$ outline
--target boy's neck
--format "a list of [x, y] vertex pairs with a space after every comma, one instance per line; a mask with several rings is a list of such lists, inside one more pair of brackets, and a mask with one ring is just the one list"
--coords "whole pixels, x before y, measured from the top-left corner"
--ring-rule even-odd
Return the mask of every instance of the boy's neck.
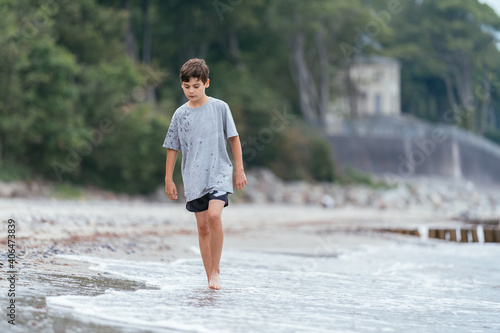
[[187, 105], [191, 108], [198, 108], [202, 106], [208, 102], [209, 98], [209, 97], [205, 95], [196, 101], [194, 102], [190, 101], [189, 100]]

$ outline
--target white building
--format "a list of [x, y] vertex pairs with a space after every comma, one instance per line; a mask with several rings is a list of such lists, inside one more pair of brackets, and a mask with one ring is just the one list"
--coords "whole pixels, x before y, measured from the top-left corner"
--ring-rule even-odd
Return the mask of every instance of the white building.
[[336, 82], [343, 95], [331, 104], [331, 112], [328, 117], [329, 127], [332, 129], [338, 126], [342, 119], [376, 115], [397, 116], [401, 114], [401, 94], [400, 65], [398, 61], [394, 59], [377, 56], [357, 58], [348, 69], [344, 71], [338, 76]]

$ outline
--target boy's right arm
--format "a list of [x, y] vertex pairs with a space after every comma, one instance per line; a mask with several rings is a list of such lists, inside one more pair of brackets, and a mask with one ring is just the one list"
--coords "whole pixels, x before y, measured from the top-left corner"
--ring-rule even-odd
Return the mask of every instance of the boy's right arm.
[[178, 198], [175, 184], [173, 181], [173, 173], [175, 165], [178, 152], [177, 150], [169, 149], [167, 151], [166, 164], [165, 187], [165, 191], [169, 199], [174, 200]]

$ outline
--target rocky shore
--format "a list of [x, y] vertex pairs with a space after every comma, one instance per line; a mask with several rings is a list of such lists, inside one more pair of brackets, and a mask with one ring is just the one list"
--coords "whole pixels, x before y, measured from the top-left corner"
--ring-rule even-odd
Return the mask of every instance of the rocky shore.
[[373, 208], [384, 210], [404, 210], [418, 208], [434, 211], [442, 215], [460, 218], [477, 218], [500, 217], [500, 185], [479, 185], [465, 180], [461, 181], [438, 178], [414, 178], [388, 185], [386, 188], [375, 189], [368, 186], [354, 185], [341, 185], [329, 183], [313, 183], [302, 181], [284, 182], [267, 169], [257, 169], [247, 175], [249, 185], [245, 189], [242, 201], [254, 203], [284, 203], [296, 205], [321, 205], [332, 208], [352, 207]]
[[[385, 210], [403, 210], [421, 208], [451, 217], [466, 219], [471, 218], [493, 218], [500, 217], [500, 185], [481, 185], [465, 180], [459, 180], [425, 177], [408, 179], [379, 188], [375, 188], [364, 185], [342, 185], [334, 183], [298, 181], [284, 181], [267, 169], [261, 168], [250, 170], [247, 174], [248, 184], [243, 192], [236, 191], [230, 198], [231, 202], [240, 203], [263, 204], [285, 204], [305, 206], [321, 206], [329, 208], [358, 207]], [[43, 181], [19, 182], [5, 183], [0, 181], [0, 198], [44, 198], [57, 197], [56, 184]], [[154, 193], [146, 196], [131, 196], [124, 194], [118, 194], [93, 187], [82, 189], [80, 199], [105, 200], [159, 202], [165, 203], [169, 202], [164, 191], [164, 185], [160, 184]], [[178, 184], [179, 201], [183, 201], [182, 185]]]

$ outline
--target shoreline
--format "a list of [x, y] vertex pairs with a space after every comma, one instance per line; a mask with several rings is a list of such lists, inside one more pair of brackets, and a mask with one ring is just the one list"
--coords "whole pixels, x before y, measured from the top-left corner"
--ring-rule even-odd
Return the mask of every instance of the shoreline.
[[[0, 246], [6, 247], [7, 220], [11, 218], [16, 221], [16, 250], [19, 260], [23, 262], [24, 268], [36, 267], [57, 254], [75, 254], [103, 256], [113, 258], [170, 262], [181, 255], [187, 255], [191, 253], [190, 247], [198, 247], [197, 231], [194, 214], [187, 212], [182, 204], [140, 201], [58, 200], [47, 198], [24, 198], [8, 199], [0, 198], [0, 215], [4, 234], [0, 239]], [[418, 207], [411, 209], [382, 209], [350, 206], [339, 208], [324, 208], [320, 206], [299, 206], [288, 204], [230, 204], [223, 212], [223, 225], [225, 236], [225, 246], [231, 244], [231, 238], [239, 239], [235, 243], [238, 247], [246, 243], [246, 238], [253, 239], [258, 235], [268, 234], [274, 237], [278, 231], [281, 237], [285, 231], [293, 232], [291, 238], [306, 232], [369, 230], [380, 230], [390, 228], [415, 228], [426, 226], [455, 228], [465, 223], [455, 217], [440, 213], [435, 210]], [[292, 239], [289, 244], [296, 245]]]
[[[44, 198], [43, 199], [0, 199], [0, 215], [4, 232], [0, 244], [5, 250], [7, 230], [7, 219], [12, 218], [16, 221], [17, 284], [18, 292], [24, 296], [18, 298], [20, 303], [18, 332], [29, 332], [32, 327], [46, 328], [58, 325], [45, 300], [46, 296], [69, 295], [80, 295], [93, 296], [103, 294], [109, 289], [134, 291], [153, 288], [142, 282], [126, 279], [121, 276], [91, 269], [93, 263], [72, 259], [68, 255], [126, 260], [140, 263], [145, 261], [169, 264], [180, 258], [189, 258], [199, 260], [199, 267], [203, 267], [199, 252], [195, 217], [180, 204], [134, 201], [62, 201]], [[393, 240], [418, 244], [420, 239], [416, 237], [377, 232], [379, 228], [396, 227], [410, 228], [429, 225], [455, 227], [463, 223], [430, 209], [426, 210], [420, 208], [395, 210], [356, 207], [324, 208], [317, 206], [246, 204], [232, 204], [223, 210], [224, 244], [221, 265], [221, 282], [224, 289], [224, 254], [236, 251], [256, 251], [263, 254], [273, 253], [298, 256], [311, 260], [338, 255], [338, 251], [344, 249], [356, 249]], [[121, 328], [115, 330], [106, 324], [91, 327], [94, 332], [124, 332]], [[1, 269], [0, 289], [6, 290], [8, 281], [4, 278], [5, 268]], [[77, 327], [81, 324], [77, 319], [66, 318], [63, 324]], [[7, 300], [3, 294], [0, 298], [1, 304], [6, 304]], [[7, 253], [3, 250], [2, 255], [5, 263]]]

